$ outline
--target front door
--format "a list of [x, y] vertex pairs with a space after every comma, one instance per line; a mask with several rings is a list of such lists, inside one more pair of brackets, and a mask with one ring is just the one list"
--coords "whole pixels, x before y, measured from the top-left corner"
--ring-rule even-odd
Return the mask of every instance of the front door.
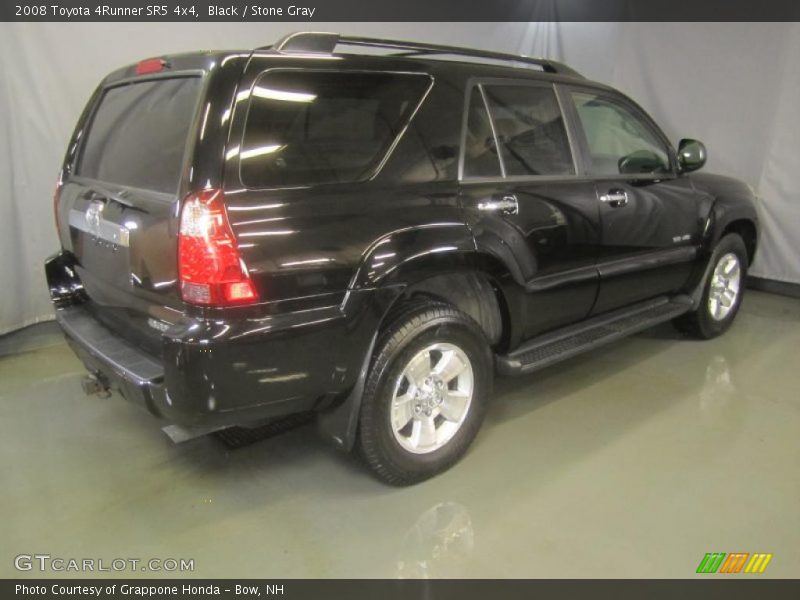
[[575, 124], [575, 135], [581, 142], [587, 172], [595, 182], [602, 232], [597, 264], [600, 276], [600, 288], [593, 312], [597, 314], [641, 300], [679, 291], [688, 280], [700, 241], [701, 227], [694, 190], [688, 178], [678, 176], [672, 150], [660, 130], [640, 108], [619, 94], [586, 88], [570, 87], [567, 95]]

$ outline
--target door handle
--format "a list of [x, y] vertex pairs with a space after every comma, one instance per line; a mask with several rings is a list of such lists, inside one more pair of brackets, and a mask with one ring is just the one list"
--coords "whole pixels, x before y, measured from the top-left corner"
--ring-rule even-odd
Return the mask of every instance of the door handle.
[[485, 211], [494, 211], [509, 215], [518, 214], [518, 201], [516, 195], [510, 194], [512, 195], [504, 195], [500, 197], [478, 203], [477, 209]]
[[619, 189], [610, 189], [607, 193], [600, 196], [601, 202], [605, 203], [614, 208], [618, 208], [626, 206], [629, 201], [628, 195], [626, 191]]

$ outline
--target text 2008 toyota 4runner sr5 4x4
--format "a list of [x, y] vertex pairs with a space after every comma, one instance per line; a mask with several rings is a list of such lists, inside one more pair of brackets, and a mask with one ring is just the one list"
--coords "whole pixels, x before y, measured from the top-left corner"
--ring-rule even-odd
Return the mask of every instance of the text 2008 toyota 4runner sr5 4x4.
[[[255, 51], [194, 53], [147, 60], [111, 73], [91, 98], [69, 144], [54, 200], [61, 252], [47, 261], [46, 272], [60, 327], [101, 388], [113, 388], [190, 436], [232, 426], [253, 426], [294, 413], [316, 413], [321, 430], [343, 449], [357, 449], [381, 480], [408, 485], [448, 468], [464, 454], [486, 414], [494, 374], [524, 374], [667, 320], [701, 339], [715, 337], [730, 327], [742, 299], [746, 272], [756, 249], [758, 227], [751, 188], [731, 178], [693, 173], [706, 162], [702, 143], [684, 138], [676, 151], [650, 117], [629, 98], [556, 62], [453, 47], [302, 32]], [[338, 53], [338, 46], [359, 46], [361, 53]]]

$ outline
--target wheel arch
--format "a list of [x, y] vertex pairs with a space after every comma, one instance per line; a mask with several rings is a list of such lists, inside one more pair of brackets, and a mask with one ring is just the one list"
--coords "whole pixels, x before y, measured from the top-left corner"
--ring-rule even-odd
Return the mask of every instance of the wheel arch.
[[[428, 297], [451, 305], [468, 315], [478, 324], [492, 347], [500, 346], [509, 333], [509, 316], [507, 304], [501, 289], [486, 272], [467, 267], [423, 279], [407, 287], [402, 295], [396, 299], [395, 304], [399, 305], [415, 298]], [[381, 326], [385, 326], [387, 318]]]
[[494, 256], [472, 252], [442, 253], [435, 257], [421, 256], [403, 263], [377, 290], [381, 299], [375, 307], [381, 313], [378, 326], [366, 351], [357, 382], [346, 396], [329, 409], [318, 415], [318, 425], [323, 435], [334, 442], [338, 448], [349, 451], [354, 445], [357, 433], [357, 424], [365, 381], [371, 365], [380, 333], [388, 327], [402, 307], [416, 298], [426, 297], [451, 304], [474, 319], [485, 333], [491, 347], [502, 348], [513, 328], [512, 316], [513, 305], [503, 290], [514, 284], [508, 271]]
[[752, 265], [755, 255], [758, 239], [758, 232], [756, 224], [753, 220], [746, 218], [739, 218], [728, 223], [722, 230], [720, 234], [720, 239], [730, 233], [737, 233], [744, 241], [748, 256], [748, 265]]

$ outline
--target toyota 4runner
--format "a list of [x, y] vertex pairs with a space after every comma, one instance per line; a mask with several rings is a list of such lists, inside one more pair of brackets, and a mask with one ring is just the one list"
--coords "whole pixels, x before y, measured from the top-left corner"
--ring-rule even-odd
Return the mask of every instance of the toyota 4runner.
[[684, 138], [675, 150], [654, 121], [632, 100], [553, 61], [436, 45], [301, 32], [254, 51], [192, 53], [145, 60], [109, 74], [91, 98], [70, 140], [55, 194], [55, 214], [62, 250], [45, 263], [58, 323], [90, 373], [89, 389], [114, 389], [169, 423], [173, 437], [187, 438], [230, 427], [255, 427], [289, 415], [315, 414], [321, 431], [343, 450], [357, 449], [380, 479], [393, 484], [415, 483], [450, 467], [466, 452], [487, 410], [494, 375], [525, 374], [668, 320], [699, 339], [715, 337], [730, 327], [742, 300], [746, 272], [756, 250], [758, 228], [752, 189], [735, 179], [694, 172], [706, 162], [702, 143]]

